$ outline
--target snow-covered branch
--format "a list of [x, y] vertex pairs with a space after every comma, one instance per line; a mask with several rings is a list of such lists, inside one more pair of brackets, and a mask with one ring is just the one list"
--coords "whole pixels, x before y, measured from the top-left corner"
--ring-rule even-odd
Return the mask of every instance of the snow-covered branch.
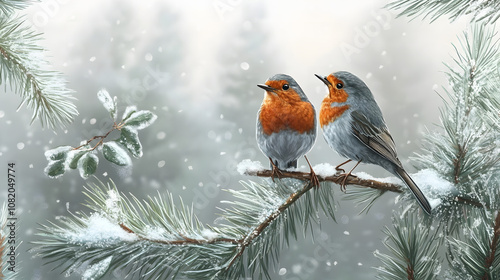
[[[397, 193], [402, 193], [400, 186], [396, 184], [369, 179], [364, 179], [360, 177], [352, 175], [349, 175], [346, 180], [346, 185], [353, 185], [381, 190], [382, 191], [389, 191]], [[336, 173], [334, 167], [328, 164], [323, 163], [314, 167], [313, 168], [320, 182], [331, 182], [337, 184], [341, 184], [345, 177], [344, 174]], [[243, 175], [263, 177], [272, 177], [272, 170], [267, 170], [263, 168], [260, 162], [253, 162], [245, 159], [238, 167], [239, 172]], [[306, 181], [310, 181], [310, 173], [298, 171], [292, 171], [282, 170], [280, 176], [283, 178], [291, 178]]]
[[148, 276], [154, 275], [162, 280], [177, 274], [193, 279], [239, 279], [246, 276], [260, 275], [264, 277], [268, 276], [269, 265], [275, 263], [282, 247], [287, 245], [291, 237], [296, 238], [299, 230], [306, 232], [310, 223], [319, 223], [317, 213], [321, 211], [334, 219], [334, 202], [332, 189], [325, 185], [311, 193], [312, 185], [293, 179], [284, 179], [275, 185], [270, 181], [259, 184], [252, 182], [242, 182], [243, 190], [227, 190], [236, 197], [236, 201], [226, 201], [231, 207], [223, 210], [217, 226], [208, 226], [200, 222], [190, 207], [185, 206], [182, 200], [175, 202], [171, 194], [150, 197], [147, 201], [140, 201], [132, 195], [128, 196], [120, 194], [113, 183], [101, 183], [88, 187], [86, 194], [89, 198], [87, 206], [94, 212], [89, 215], [77, 212], [70, 217], [60, 219], [58, 224], [44, 225], [39, 234], [41, 238], [33, 252], [42, 257], [61, 264], [61, 268], [68, 274], [77, 272], [97, 278], [109, 273], [122, 273], [144, 276], [146, 267]]

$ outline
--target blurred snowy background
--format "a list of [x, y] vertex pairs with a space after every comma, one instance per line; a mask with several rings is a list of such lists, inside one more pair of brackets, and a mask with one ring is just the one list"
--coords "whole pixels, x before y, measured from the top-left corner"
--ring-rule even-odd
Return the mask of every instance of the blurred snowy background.
[[[43, 154], [46, 149], [62, 145], [78, 145], [80, 141], [106, 132], [109, 127], [108, 115], [96, 97], [97, 90], [104, 88], [118, 97], [120, 109], [129, 104], [154, 111], [160, 117], [152, 126], [140, 132], [145, 156], [134, 161], [132, 169], [120, 169], [102, 159], [97, 174], [101, 180], [113, 179], [121, 191], [143, 198], [167, 190], [193, 204], [201, 220], [211, 224], [217, 217], [219, 201], [230, 198], [222, 189], [240, 188], [238, 180], [261, 180], [239, 176], [235, 166], [244, 159], [259, 160], [267, 165], [267, 160], [257, 147], [254, 134], [256, 114], [264, 94], [256, 85], [276, 73], [285, 73], [294, 77], [318, 109], [327, 87], [312, 74], [324, 75], [339, 70], [351, 71], [363, 79], [371, 89], [382, 110], [398, 149], [400, 158], [410, 173], [415, 172], [408, 159], [418, 149], [425, 127], [436, 129], [442, 99], [434, 92], [446, 84], [443, 61], [450, 61], [451, 45], [467, 26], [465, 19], [450, 24], [446, 18], [430, 24], [419, 19], [409, 22], [408, 18], [395, 18], [395, 14], [382, 8], [388, 1], [254, 1], [232, 0], [196, 1], [73, 1], [49, 0], [36, 4], [23, 12], [36, 29], [44, 33], [44, 45], [53, 68], [64, 73], [75, 93], [80, 114], [68, 130], [55, 132], [41, 129], [39, 122], [29, 125], [31, 114], [24, 106], [16, 113], [20, 98], [11, 92], [2, 93], [0, 107], [0, 161], [6, 170], [8, 161], [17, 163], [17, 189], [20, 226], [18, 239], [24, 242], [19, 251], [22, 269], [20, 279], [59, 279], [65, 276], [52, 266], [41, 266], [44, 261], [27, 253], [38, 224], [84, 208], [83, 181], [75, 170], [56, 180], [44, 177], [43, 170], [47, 163]], [[311, 237], [301, 238], [282, 253], [277, 271], [272, 273], [273, 279], [373, 279], [379, 262], [373, 256], [373, 250], [382, 249], [382, 226], [389, 225], [396, 195], [387, 194], [365, 215], [349, 201], [340, 201], [337, 213], [338, 224], [325, 218], [313, 242]], [[313, 165], [324, 162], [335, 165], [345, 160], [330, 150], [320, 134], [309, 157]], [[390, 174], [378, 167], [363, 165], [357, 169], [377, 177], [386, 177]], [[3, 201], [7, 193], [6, 189], [0, 195]], [[80, 279], [80, 275], [72, 275], [69, 279]]]

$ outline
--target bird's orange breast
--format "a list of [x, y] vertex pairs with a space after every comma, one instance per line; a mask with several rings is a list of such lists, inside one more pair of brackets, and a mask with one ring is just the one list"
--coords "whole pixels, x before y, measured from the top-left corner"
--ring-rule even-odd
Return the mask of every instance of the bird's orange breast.
[[331, 105], [334, 101], [334, 100], [327, 97], [323, 100], [319, 116], [320, 124], [322, 128], [325, 125], [327, 125], [332, 122], [339, 117], [348, 109], [349, 109], [349, 105], [335, 106], [332, 107]]
[[303, 101], [291, 103], [285, 102], [276, 97], [270, 96], [268, 95], [264, 100], [260, 112], [259, 119], [262, 125], [264, 133], [268, 135], [278, 132], [285, 129], [290, 129], [302, 134], [302, 133], [310, 131], [314, 128], [314, 121], [315, 115], [313, 106], [308, 102]]

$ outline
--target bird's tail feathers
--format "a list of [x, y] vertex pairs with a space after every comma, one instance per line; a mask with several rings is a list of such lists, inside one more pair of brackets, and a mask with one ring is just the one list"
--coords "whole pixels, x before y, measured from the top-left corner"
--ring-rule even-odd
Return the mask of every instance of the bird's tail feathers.
[[410, 189], [417, 200], [419, 204], [422, 208], [427, 214], [431, 214], [431, 208], [430, 204], [425, 196], [405, 170], [401, 168], [397, 168], [396, 171], [399, 176], [405, 183]]

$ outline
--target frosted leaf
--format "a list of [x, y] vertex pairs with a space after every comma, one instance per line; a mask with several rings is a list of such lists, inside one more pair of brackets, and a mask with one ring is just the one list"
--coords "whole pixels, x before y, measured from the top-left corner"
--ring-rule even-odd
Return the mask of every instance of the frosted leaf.
[[137, 130], [126, 126], [121, 129], [121, 133], [120, 137], [117, 141], [123, 146], [126, 147], [129, 152], [136, 158], [142, 157], [143, 153], [141, 144], [138, 135]]
[[130, 157], [124, 149], [118, 143], [114, 141], [110, 141], [103, 144], [102, 147], [104, 158], [113, 163], [120, 166], [130, 166], [132, 162]]
[[87, 145], [88, 146], [84, 146], [82, 149], [76, 150], [72, 150], [68, 152], [67, 158], [66, 160], [70, 169], [76, 169], [79, 160], [84, 154], [89, 152], [87, 149], [91, 147]]
[[259, 161], [251, 161], [250, 159], [246, 159], [237, 164], [237, 171], [242, 175], [244, 175], [248, 173], [254, 173], [256, 172], [265, 170], [265, 169]]
[[113, 257], [114, 256], [110, 256], [105, 259], [95, 264], [89, 266], [82, 275], [82, 280], [90, 280], [99, 279], [101, 276], [105, 274], [108, 269]]
[[128, 106], [128, 108], [127, 106], [123, 115], [122, 120], [123, 122], [127, 120], [133, 113], [137, 111], [137, 110], [136, 106]]
[[81, 157], [78, 161], [77, 166], [79, 170], [80, 176], [85, 179], [92, 175], [96, 172], [98, 163], [99, 161], [98, 157], [94, 154], [89, 152], [81, 156]]
[[62, 160], [66, 158], [69, 151], [73, 149], [72, 148], [71, 146], [60, 146], [50, 150], [47, 150], [44, 154], [47, 160], [57, 161], [58, 160]]
[[158, 118], [155, 114], [150, 111], [146, 110], [142, 110], [140, 111], [134, 112], [129, 116], [125, 122], [125, 125], [130, 128], [136, 129], [137, 130], [141, 130], [151, 125]]
[[66, 169], [65, 161], [64, 160], [60, 160], [58, 161], [53, 161], [49, 162], [48, 166], [44, 169], [44, 173], [51, 178], [57, 178], [61, 176], [65, 173]]
[[117, 100], [115, 96], [115, 98], [111, 98], [111, 97], [106, 89], [101, 89], [97, 94], [99, 101], [103, 104], [104, 108], [108, 111], [113, 119], [114, 120], [116, 120], [117, 114]]

